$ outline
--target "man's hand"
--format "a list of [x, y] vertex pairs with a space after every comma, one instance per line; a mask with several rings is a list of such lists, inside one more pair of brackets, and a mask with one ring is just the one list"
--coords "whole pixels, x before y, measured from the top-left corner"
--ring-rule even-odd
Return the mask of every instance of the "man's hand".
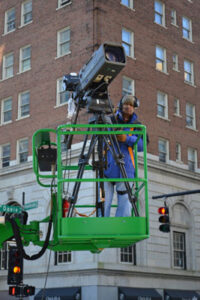
[[126, 138], [127, 138], [126, 134], [120, 134], [122, 135], [117, 135], [117, 140], [120, 142], [126, 142]]

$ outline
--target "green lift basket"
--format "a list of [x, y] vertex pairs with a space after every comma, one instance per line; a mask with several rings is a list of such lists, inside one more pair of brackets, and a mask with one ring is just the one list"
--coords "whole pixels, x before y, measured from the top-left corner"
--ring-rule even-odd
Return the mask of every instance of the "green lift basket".
[[[63, 184], [67, 182], [74, 182], [79, 181], [83, 182], [118, 181], [126, 181], [122, 179], [94, 178], [95, 177], [77, 179], [73, 177], [65, 178], [66, 171], [74, 171], [78, 170], [78, 165], [66, 165], [62, 156], [62, 142], [65, 135], [84, 135], [99, 134], [103, 135], [110, 134], [127, 134], [127, 131], [123, 130], [124, 127], [133, 127], [133, 125], [123, 125], [119, 124], [122, 129], [116, 129], [120, 126], [115, 124], [88, 124], [68, 125], [60, 125], [57, 130], [51, 129], [41, 129], [35, 132], [33, 136], [33, 168], [36, 175], [37, 181], [42, 187], [54, 188], [55, 192], [53, 196], [53, 237], [49, 244], [50, 249], [56, 251], [85, 250], [89, 250], [92, 252], [98, 252], [103, 248], [118, 247], [123, 248], [145, 239], [149, 237], [149, 223], [148, 200], [147, 162], [146, 127], [143, 125], [134, 125], [134, 133], [139, 137], [134, 145], [135, 167], [135, 178], [128, 178], [127, 181], [134, 182], [134, 193], [137, 198], [137, 208], [139, 212], [139, 216], [123, 217], [69, 217], [63, 217], [62, 211], [63, 191]], [[53, 173], [45, 173], [40, 171], [38, 160], [38, 150], [44, 147], [57, 148], [57, 163]], [[141, 165], [143, 165], [143, 175], [139, 177], [137, 142], [142, 136], [143, 140], [143, 150], [141, 160]], [[81, 208], [87, 208], [95, 209], [94, 203], [90, 203], [81, 205], [81, 198], [75, 206], [77, 210]], [[88, 164], [84, 169], [92, 172], [92, 167]], [[43, 242], [36, 239], [34, 243], [42, 246]], [[40, 222], [49, 222], [49, 217]], [[56, 142], [51, 141], [52, 134], [55, 138]], [[115, 131], [108, 131], [108, 128], [115, 128]], [[142, 201], [142, 210], [140, 207]], [[116, 207], [116, 205], [111, 206]]]

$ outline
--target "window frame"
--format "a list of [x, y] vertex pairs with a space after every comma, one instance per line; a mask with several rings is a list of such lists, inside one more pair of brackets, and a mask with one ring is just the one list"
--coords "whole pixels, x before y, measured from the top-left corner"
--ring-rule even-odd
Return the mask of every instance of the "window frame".
[[[187, 84], [193, 85], [194, 87], [194, 63], [191, 61], [187, 59], [184, 59], [184, 82]], [[190, 69], [191, 69], [189, 73], [187, 69], [186, 71], [185, 64], [185, 63], [189, 63], [190, 65]], [[192, 80], [187, 80], [186, 78], [188, 75], [191, 79]]]
[[[158, 24], [159, 25], [164, 27], [166, 26], [165, 23], [165, 5], [162, 1], [156, 0], [154, 2], [154, 23]], [[162, 13], [161, 13], [157, 11], [156, 10], [156, 3], [161, 4], [162, 6]], [[156, 21], [156, 15], [159, 15], [157, 16], [161, 17], [161, 23]]]
[[[19, 73], [23, 73], [28, 71], [31, 70], [31, 63], [32, 49], [31, 45], [27, 45], [21, 48], [20, 49], [20, 56], [19, 69]], [[28, 57], [23, 58], [23, 51], [28, 48], [29, 48], [30, 48], [30, 56]], [[25, 61], [29, 61], [30, 63], [29, 62], [29, 66], [26, 70], [26, 67], [24, 70], [23, 65], [23, 64]]]
[[[185, 270], [187, 269], [187, 256], [186, 249], [187, 251], [186, 246], [186, 232], [178, 231], [173, 230], [172, 236], [173, 238], [173, 267], [174, 269]], [[181, 234], [183, 238], [184, 237], [183, 245], [184, 243], [184, 248], [182, 249], [175, 248], [175, 233], [178, 237], [178, 233], [180, 236]], [[183, 253], [183, 267], [176, 265], [175, 264], [175, 252]]]
[[[29, 141], [28, 137], [26, 138], [24, 138], [17, 140], [17, 163], [20, 164], [28, 162], [29, 146]], [[28, 141], [28, 144], [27, 151], [25, 151], [21, 153], [20, 150], [20, 143], [24, 141]], [[20, 158], [20, 154], [24, 154], [22, 153], [27, 153], [27, 159], [25, 161], [21, 161]]]
[[[12, 123], [12, 115], [13, 101], [12, 97], [8, 97], [8, 98], [2, 100], [1, 103], [1, 125], [5, 125], [11, 123]], [[9, 100], [10, 100], [11, 100], [11, 109], [7, 111], [4, 111], [4, 103]], [[11, 118], [7, 121], [5, 121], [5, 115], [4, 117], [5, 112], [10, 112], [11, 110]]]
[[179, 71], [179, 67], [177, 66], [179, 66], [178, 61], [178, 54], [177, 53], [173, 53], [172, 57], [173, 69], [175, 71]]
[[[33, 12], [32, 0], [28, 0], [24, 1], [21, 5], [21, 27], [25, 26], [33, 22], [33, 16], [32, 12]], [[25, 14], [25, 5], [28, 3], [31, 2], [31, 8], [32, 8], [31, 10], [31, 20], [25, 23], [24, 21], [25, 17], [25, 15], [30, 13], [30, 12], [29, 12]]]
[[[131, 265], [135, 265], [136, 267], [137, 263], [137, 259], [136, 246], [135, 244], [132, 245], [127, 247], [121, 248], [118, 250], [120, 251], [119, 254], [119, 262], [123, 264]], [[123, 256], [124, 260], [122, 258]]]
[[[123, 76], [122, 79], [122, 96], [124, 96], [126, 94], [135, 95], [135, 81], [132, 79], [126, 76]], [[124, 87], [124, 82], [125, 80], [129, 82], [131, 87], [131, 90], [130, 91]]]
[[[163, 138], [159, 138], [158, 141], [158, 152], [159, 162], [163, 163], [167, 163], [169, 160], [169, 142], [168, 140]], [[161, 152], [159, 146], [159, 144], [160, 142], [165, 143], [165, 152]], [[162, 160], [160, 155], [161, 154], [164, 153], [165, 157], [165, 158], [166, 159]]]
[[177, 27], [177, 17], [176, 10], [175, 9], [171, 9], [171, 16], [170, 14], [171, 18], [171, 24]]
[[[71, 251], [57, 251], [55, 252], [54, 263], [56, 265], [69, 264], [73, 263], [73, 252]], [[67, 256], [67, 260], [65, 261], [61, 261], [60, 263], [59, 259], [59, 255], [62, 259], [65, 255]], [[70, 260], [68, 260], [68, 255], [70, 258]]]
[[[58, 4], [57, 9], [59, 9], [64, 7], [70, 4], [72, 4], [72, 0], [65, 0], [61, 1], [63, 0], [58, 0]], [[63, 5], [62, 3], [63, 1]]]
[[134, 8], [134, 0], [128, 0], [129, 4], [127, 5], [121, 1], [124, 1], [122, 0], [120, 1], [121, 5], [122, 5], [128, 8], [133, 10]]
[[[2, 75], [2, 79], [4, 80], [14, 77], [14, 52], [10, 52], [10, 53], [4, 55], [3, 58], [3, 67], [2, 70], [3, 68], [2, 72], [3, 70]], [[13, 63], [7, 66], [6, 63], [6, 61], [9, 56], [12, 56]], [[9, 70], [11, 67], [12, 72], [10, 73], [13, 73], [9, 76], [6, 76], [8, 68]]]
[[[0, 168], [2, 169], [10, 166], [11, 156], [11, 144], [9, 143], [7, 143], [0, 146]], [[3, 156], [3, 148], [7, 146], [9, 146], [9, 156]], [[8, 165], [4, 166], [3, 160], [5, 157], [9, 157], [8, 161]]]
[[181, 162], [181, 144], [177, 142], [176, 145], [176, 160], [177, 162]]
[[[161, 91], [157, 91], [157, 113], [157, 117], [164, 119], [167, 119], [168, 121], [168, 95], [165, 93]], [[164, 115], [159, 115], [159, 109], [158, 109], [159, 107], [163, 107], [163, 109]], [[161, 96], [164, 100], [163, 106], [160, 102], [159, 104], [159, 96]]]
[[[131, 58], [135, 58], [134, 55], [134, 32], [127, 29], [123, 27], [122, 30], [122, 44], [124, 48], [126, 55], [127, 56]], [[123, 32], [125, 32], [129, 34], [130, 34], [130, 42], [125, 41], [123, 38]], [[126, 51], [126, 46], [128, 46], [130, 50], [128, 54]]]
[[[159, 45], [156, 45], [155, 52], [155, 58], [156, 66], [156, 70], [161, 72], [167, 74], [167, 60], [166, 49]], [[162, 58], [158, 56], [157, 55], [157, 50], [158, 50], [160, 49], [162, 50], [163, 58]], [[159, 68], [158, 65], [160, 62], [162, 65], [162, 69]]]
[[[58, 58], [62, 57], [71, 53], [70, 49], [71, 45], [71, 30], [69, 25], [68, 27], [66, 27], [58, 31], [57, 32], [57, 58]], [[61, 34], [65, 31], [69, 31], [69, 40], [65, 40], [67, 41], [61, 43]], [[69, 43], [69, 50], [66, 52], [62, 53], [61, 49], [61, 45], [66, 44], [64, 43]]]
[[[192, 31], [192, 23], [191, 19], [187, 18], [189, 17], [183, 16], [182, 17], [182, 37], [187, 40], [191, 42], [192, 42], [193, 38]], [[184, 19], [187, 21], [188, 21], [189, 27], [184, 27], [183, 23]], [[184, 36], [184, 32], [185, 30], [188, 34], [188, 38], [187, 36]]]
[[[195, 105], [191, 103], [187, 102], [186, 105], [186, 126], [187, 128], [196, 130], [196, 112]], [[188, 117], [191, 121], [192, 119], [192, 123], [191, 127], [188, 123], [187, 119]], [[188, 114], [188, 112], [187, 108], [190, 107], [192, 111], [192, 114]]]
[[[62, 91], [62, 86], [61, 82], [63, 79], [63, 77], [59, 78], [58, 77], [56, 84], [56, 107], [59, 107], [67, 104], [69, 100], [70, 96], [70, 92], [68, 91], [64, 91], [64, 90]], [[61, 95], [62, 93], [65, 94], [65, 93], [69, 95], [68, 100], [65, 100], [67, 101], [61, 103], [61, 101], [60, 101], [62, 96]]]
[[[180, 100], [178, 98], [174, 98], [174, 115], [176, 116], [180, 116], [178, 117], [182, 116], [180, 114]], [[176, 101], [177, 104], [175, 104]]]
[[[188, 147], [187, 151], [188, 165], [188, 170], [194, 172], [196, 171], [197, 167], [197, 150], [191, 147]], [[191, 153], [194, 159], [192, 161], [189, 156], [190, 156]], [[192, 151], [193, 153], [190, 152]], [[190, 167], [191, 166], [193, 167]]]
[[[30, 117], [30, 91], [28, 90], [26, 91], [24, 91], [18, 94], [18, 118], [17, 120], [23, 119], [29, 117]], [[22, 96], [26, 94], [28, 94], [29, 92], [29, 105], [28, 103], [29, 107], [29, 113], [23, 116], [22, 115], [22, 108], [21, 110], [22, 106]], [[24, 106], [27, 105], [26, 103]]]
[[[7, 34], [15, 31], [16, 29], [16, 11], [15, 7], [13, 7], [11, 8], [5, 12], [5, 16], [4, 27], [4, 34]], [[14, 11], [14, 19], [9, 22], [14, 22], [14, 28], [10, 30], [8, 30], [8, 13], [12, 11]]]

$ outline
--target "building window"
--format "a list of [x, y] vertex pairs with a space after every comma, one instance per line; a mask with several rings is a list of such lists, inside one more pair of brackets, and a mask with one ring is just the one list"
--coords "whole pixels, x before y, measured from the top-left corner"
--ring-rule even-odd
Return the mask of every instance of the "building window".
[[159, 1], [154, 1], [154, 12], [155, 10], [154, 19], [155, 23], [159, 24], [163, 26], [165, 26], [165, 7], [163, 3]]
[[187, 103], [186, 104], [186, 126], [193, 129], [196, 129], [196, 125], [195, 110], [195, 106], [193, 104]]
[[9, 251], [9, 245], [6, 241], [3, 245], [3, 246], [0, 250], [0, 270], [6, 270], [8, 269], [8, 265]]
[[121, 248], [120, 251], [120, 262], [124, 263], [128, 263], [134, 265], [136, 265], [136, 248], [135, 244], [133, 245], [125, 248]]
[[183, 38], [188, 39], [186, 40], [192, 41], [192, 24], [191, 20], [185, 17], [182, 17], [182, 30]]
[[169, 154], [168, 151], [168, 141], [163, 139], [159, 139], [158, 144], [159, 162], [160, 160], [160, 162], [164, 162], [166, 163], [168, 159]]
[[181, 161], [181, 145], [178, 143], [176, 143], [176, 161]]
[[166, 74], [167, 70], [166, 55], [166, 49], [163, 48], [159, 46], [156, 46], [156, 69], [162, 72], [165, 72]]
[[13, 77], [14, 71], [14, 55], [15, 54], [11, 53], [6, 55], [3, 57], [3, 79], [7, 79], [11, 77]]
[[121, 0], [121, 4], [123, 4], [123, 5], [128, 7], [132, 9], [134, 8], [134, 1], [132, 0]]
[[193, 63], [187, 60], [184, 60], [184, 78], [185, 82], [190, 84], [194, 85], [194, 70]]
[[19, 140], [18, 143], [18, 162], [20, 163], [27, 162], [28, 160], [28, 139], [22, 139], [24, 140]]
[[20, 49], [20, 72], [24, 72], [30, 70], [31, 68], [31, 46], [27, 46]]
[[133, 32], [132, 32], [128, 30], [123, 28], [122, 31], [122, 44], [125, 50], [126, 55], [130, 57], [134, 57], [134, 39]]
[[70, 28], [68, 27], [63, 29], [57, 33], [57, 39], [58, 43], [57, 48], [57, 55], [58, 57], [63, 56], [70, 53]]
[[63, 79], [61, 78], [57, 80], [57, 106], [59, 106], [63, 104], [67, 103], [70, 97], [70, 92], [65, 90], [65, 87], [63, 85]]
[[2, 101], [2, 115], [1, 113], [2, 124], [7, 123], [11, 121], [12, 121], [12, 98], [9, 98]]
[[7, 167], [10, 165], [10, 153], [11, 149], [10, 148], [10, 144], [5, 144], [7, 145], [2, 145], [1, 150], [1, 166], [2, 168]]
[[168, 118], [168, 99], [167, 94], [161, 92], [157, 92], [157, 116], [165, 118]]
[[11, 32], [15, 30], [16, 26], [15, 22], [16, 18], [15, 12], [15, 8], [13, 8], [5, 12], [5, 28], [4, 32], [5, 34]]
[[179, 71], [178, 70], [178, 56], [175, 52], [172, 57], [173, 65], [173, 70]]
[[21, 10], [21, 26], [23, 26], [30, 23], [32, 20], [32, 0], [29, 0], [22, 3]]
[[188, 148], [188, 167], [190, 171], [195, 171], [197, 167], [197, 152], [196, 150], [192, 148]]
[[171, 12], [171, 24], [177, 26], [177, 19], [176, 14], [176, 10], [172, 9]]
[[185, 237], [185, 233], [181, 232], [175, 232], [174, 230], [173, 235], [173, 241], [174, 259], [174, 267], [177, 268], [182, 269], [186, 269], [186, 254]]
[[18, 108], [18, 119], [28, 116], [29, 116], [30, 112], [30, 93], [31, 92], [27, 91], [25, 92], [24, 92], [20, 94], [19, 93]]
[[55, 252], [55, 265], [61, 264], [64, 263], [71, 263], [72, 261], [72, 251], [57, 251], [59, 252]]
[[126, 94], [134, 95], [135, 94], [134, 87], [134, 80], [131, 79], [127, 77], [123, 77], [122, 82], [122, 95], [124, 96]]
[[58, 8], [60, 8], [68, 4], [71, 4], [72, 2], [72, 0], [58, 0]]
[[180, 116], [180, 103], [179, 99], [175, 98], [174, 101], [174, 113], [176, 116]]

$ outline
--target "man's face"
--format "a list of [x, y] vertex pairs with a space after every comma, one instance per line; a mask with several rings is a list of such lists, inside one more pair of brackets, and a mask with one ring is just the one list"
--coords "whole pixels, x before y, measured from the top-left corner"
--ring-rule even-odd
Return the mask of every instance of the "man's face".
[[128, 104], [123, 104], [123, 106], [122, 111], [124, 115], [128, 117], [129, 116], [130, 117], [134, 112], [134, 107], [132, 105]]

